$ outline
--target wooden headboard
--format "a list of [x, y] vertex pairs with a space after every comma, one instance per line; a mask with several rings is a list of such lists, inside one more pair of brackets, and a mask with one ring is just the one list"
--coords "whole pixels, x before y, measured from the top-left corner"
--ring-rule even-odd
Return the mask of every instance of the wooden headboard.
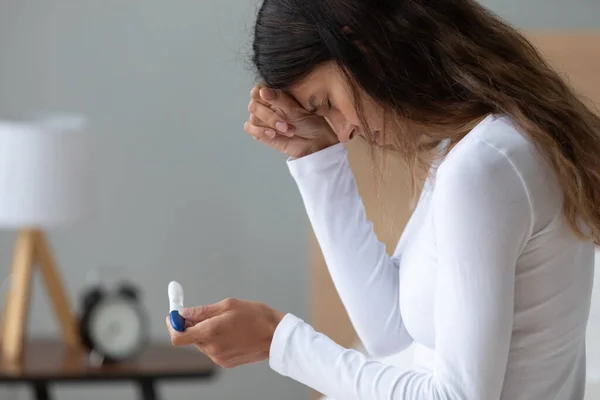
[[[380, 191], [380, 199], [376, 197], [371, 181], [371, 177], [369, 156], [360, 148], [350, 144], [349, 149], [351, 166], [354, 172], [361, 195], [365, 204], [367, 216], [373, 223], [376, 234], [387, 246], [389, 252], [393, 251], [400, 234], [410, 215], [407, 174], [402, 166], [391, 163], [387, 166], [389, 173]], [[543, 32], [530, 34], [529, 37], [545, 56], [569, 81], [574, 88], [582, 95], [600, 105], [600, 31], [579, 33]], [[344, 347], [355, 346], [357, 338], [330, 278], [319, 247], [313, 235], [310, 242], [311, 302], [311, 322], [316, 330], [325, 334]], [[392, 217], [393, 224], [389, 224]]]

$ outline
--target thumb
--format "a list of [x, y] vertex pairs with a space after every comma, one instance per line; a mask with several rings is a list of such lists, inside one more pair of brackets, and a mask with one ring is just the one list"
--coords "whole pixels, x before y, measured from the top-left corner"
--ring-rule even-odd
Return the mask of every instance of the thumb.
[[198, 323], [207, 319], [211, 318], [220, 314], [221, 312], [220, 308], [216, 305], [201, 305], [203, 306], [189, 307], [183, 308], [179, 310], [179, 314], [185, 319], [189, 321], [194, 323]]

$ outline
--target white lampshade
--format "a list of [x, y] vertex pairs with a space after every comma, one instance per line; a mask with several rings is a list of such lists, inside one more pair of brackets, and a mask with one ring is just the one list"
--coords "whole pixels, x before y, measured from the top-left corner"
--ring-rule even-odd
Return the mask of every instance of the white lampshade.
[[51, 115], [24, 121], [0, 120], [0, 226], [16, 228], [44, 228], [71, 224], [80, 220], [87, 212], [89, 192], [89, 140], [85, 120], [79, 116], [63, 115]]

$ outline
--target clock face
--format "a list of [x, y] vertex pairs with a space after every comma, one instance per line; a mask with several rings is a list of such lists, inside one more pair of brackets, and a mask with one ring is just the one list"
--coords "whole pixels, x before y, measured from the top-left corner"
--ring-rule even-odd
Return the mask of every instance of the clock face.
[[89, 332], [92, 340], [100, 352], [115, 358], [127, 357], [131, 353], [137, 350], [141, 343], [145, 334], [143, 330], [144, 326], [140, 312], [134, 303], [121, 299], [108, 299], [98, 304], [90, 318]]

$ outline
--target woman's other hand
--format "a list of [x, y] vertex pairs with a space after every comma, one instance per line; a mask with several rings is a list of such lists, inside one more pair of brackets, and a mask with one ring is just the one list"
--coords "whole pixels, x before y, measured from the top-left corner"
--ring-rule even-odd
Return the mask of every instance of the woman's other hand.
[[166, 322], [171, 337], [171, 341], [174, 346], [183, 346], [192, 345], [212, 359], [217, 364], [225, 368], [231, 368], [246, 364], [259, 362], [268, 358], [274, 331], [285, 315], [261, 303], [234, 299], [226, 299], [218, 303], [202, 306], [180, 309], [180, 313], [186, 320], [186, 329], [182, 332], [175, 331], [171, 326], [168, 315]]
[[281, 90], [274, 90], [259, 84], [252, 89], [248, 108], [250, 115], [244, 126], [244, 130], [257, 140], [282, 153], [294, 158], [299, 158], [326, 148], [339, 142], [337, 136], [323, 117], [307, 111], [293, 98]]

